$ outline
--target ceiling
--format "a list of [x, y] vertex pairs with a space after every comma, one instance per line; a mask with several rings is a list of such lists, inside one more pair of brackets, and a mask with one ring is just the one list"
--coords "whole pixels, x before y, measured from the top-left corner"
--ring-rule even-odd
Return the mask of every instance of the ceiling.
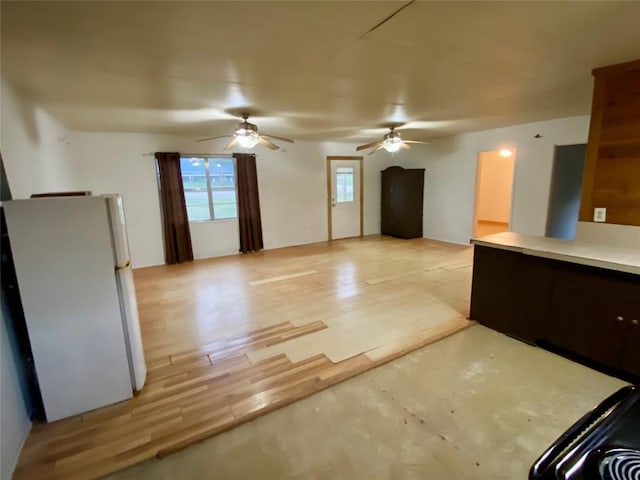
[[240, 112], [252, 112], [261, 132], [305, 140], [372, 141], [384, 132], [384, 124], [405, 124], [406, 138], [424, 139], [538, 120], [584, 114], [590, 111], [592, 68], [640, 58], [640, 2], [406, 2], [402, 1], [276, 2], [1, 2], [1, 75], [70, 128], [79, 130], [153, 132], [206, 136], [230, 133]]

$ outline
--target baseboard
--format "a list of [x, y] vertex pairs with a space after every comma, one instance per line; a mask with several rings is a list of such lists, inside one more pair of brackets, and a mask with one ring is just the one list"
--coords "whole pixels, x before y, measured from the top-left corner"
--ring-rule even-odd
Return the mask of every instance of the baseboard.
[[18, 443], [17, 443], [15, 451], [7, 458], [3, 458], [2, 461], [3, 462], [1, 476], [0, 475], [1, 480], [11, 480], [19, 459], [21, 453], [27, 438], [30, 432], [32, 425], [31, 421], [29, 421], [28, 425]]
[[481, 223], [494, 225], [498, 225], [502, 226], [504, 225], [508, 226], [509, 224], [509, 222], [501, 221], [487, 220], [483, 220], [479, 219], [478, 218], [477, 223]]
[[442, 239], [434, 237], [430, 237], [424, 236], [423, 238], [444, 243], [459, 245], [466, 246], [470, 246], [471, 244], [471, 237], [470, 237], [468, 242], [462, 242], [454, 241], [447, 239]]

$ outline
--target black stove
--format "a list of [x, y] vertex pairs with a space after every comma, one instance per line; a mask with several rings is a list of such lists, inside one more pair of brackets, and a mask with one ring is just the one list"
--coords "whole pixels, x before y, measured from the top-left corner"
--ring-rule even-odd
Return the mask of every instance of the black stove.
[[640, 386], [629, 386], [621, 389], [606, 399], [593, 410], [582, 417], [548, 448], [530, 469], [529, 480], [640, 480]]

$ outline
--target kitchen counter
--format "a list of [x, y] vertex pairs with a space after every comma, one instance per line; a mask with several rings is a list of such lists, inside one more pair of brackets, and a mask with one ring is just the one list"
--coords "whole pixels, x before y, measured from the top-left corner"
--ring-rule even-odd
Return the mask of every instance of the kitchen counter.
[[472, 244], [505, 250], [509, 250], [529, 255], [624, 272], [640, 275], [640, 245], [635, 249], [610, 246], [606, 245], [520, 234], [511, 232], [504, 232], [498, 234], [490, 235], [472, 239]]

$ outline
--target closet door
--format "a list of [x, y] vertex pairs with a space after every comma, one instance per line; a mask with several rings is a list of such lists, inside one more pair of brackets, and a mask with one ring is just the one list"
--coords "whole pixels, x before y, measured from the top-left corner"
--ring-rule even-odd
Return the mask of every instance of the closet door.
[[381, 195], [382, 199], [381, 212], [381, 233], [396, 236], [401, 234], [401, 225], [404, 208], [403, 179], [404, 168], [393, 165], [382, 172], [382, 188]]
[[422, 237], [422, 221], [424, 178], [424, 169], [407, 169], [397, 166], [392, 166], [382, 172], [381, 198], [382, 202], [381, 209], [381, 233], [406, 238], [413, 238]]
[[403, 188], [403, 200], [404, 206], [402, 220], [402, 237], [407, 238], [420, 238], [423, 234], [422, 223], [423, 225], [423, 206], [424, 184], [424, 169], [409, 169], [404, 171]]

